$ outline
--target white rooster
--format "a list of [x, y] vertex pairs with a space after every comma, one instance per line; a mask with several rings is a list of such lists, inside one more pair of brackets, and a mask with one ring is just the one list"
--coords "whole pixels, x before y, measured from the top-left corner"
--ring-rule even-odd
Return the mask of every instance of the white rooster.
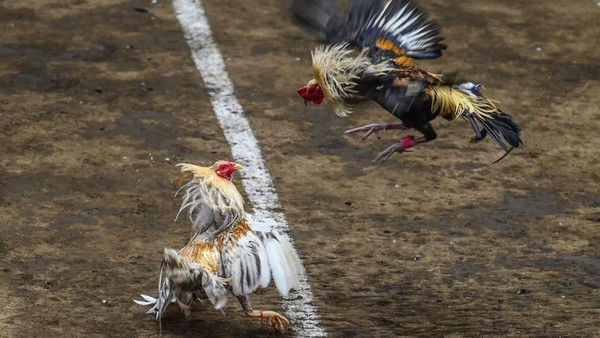
[[187, 209], [195, 231], [188, 244], [180, 250], [165, 248], [159, 283], [159, 295], [157, 299], [143, 294], [144, 301], [134, 300], [139, 305], [154, 305], [147, 313], [154, 314], [159, 322], [167, 306], [172, 302], [176, 302], [186, 317], [190, 315], [193, 299], [208, 299], [216, 309], [221, 309], [227, 301], [226, 295], [229, 291], [236, 296], [247, 316], [266, 319], [269, 324], [280, 331], [284, 331], [288, 321], [285, 317], [274, 311], [253, 310], [248, 296], [259, 287], [268, 287], [272, 278], [277, 289], [281, 295], [287, 295], [291, 289], [296, 288], [304, 273], [300, 260], [287, 235], [271, 230], [259, 230], [258, 226], [244, 210], [242, 197], [231, 180], [233, 172], [242, 168], [238, 163], [218, 161], [210, 167], [204, 167], [188, 164], [179, 164], [182, 174], [191, 175], [191, 180], [180, 188], [186, 190], [179, 213]]

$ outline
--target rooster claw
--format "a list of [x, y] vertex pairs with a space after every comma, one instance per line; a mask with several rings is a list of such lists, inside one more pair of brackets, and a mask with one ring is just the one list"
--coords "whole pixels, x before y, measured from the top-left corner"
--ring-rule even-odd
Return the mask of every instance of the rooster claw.
[[367, 125], [350, 129], [345, 131], [344, 133], [346, 134], [358, 132], [365, 132], [364, 136], [360, 139], [363, 141], [367, 139], [371, 134], [375, 133], [378, 139], [381, 139], [381, 136], [379, 135], [379, 131], [384, 131], [387, 129], [385, 124], [369, 124]]
[[282, 333], [285, 332], [285, 327], [290, 324], [289, 323], [288, 319], [282, 316], [275, 312], [274, 311], [275, 316], [268, 317], [267, 320], [268, 323], [277, 330]]
[[286, 327], [289, 323], [288, 319], [276, 312], [272, 311], [253, 311], [246, 313], [249, 317], [261, 318], [267, 321], [268, 324], [277, 330], [282, 333], [285, 332]]
[[365, 131], [365, 135], [362, 138], [363, 141], [368, 138], [371, 134], [375, 133], [375, 134], [379, 140], [381, 138], [379, 134], [380, 130], [385, 132], [391, 129], [401, 130], [405, 130], [409, 129], [401, 123], [399, 124], [371, 124], [365, 125], [361, 127], [353, 128], [345, 131], [346, 134], [351, 133]]
[[378, 162], [382, 164], [387, 160], [396, 152], [401, 152], [405, 151], [405, 149], [402, 145], [401, 143], [396, 143], [385, 149], [385, 150], [378, 154], [378, 156], [372, 161], [376, 163]]
[[383, 163], [388, 159], [396, 152], [401, 152], [405, 151], [410, 148], [414, 147], [418, 142], [424, 142], [419, 140], [415, 140], [413, 136], [407, 136], [403, 137], [399, 143], [392, 144], [391, 146], [387, 148], [383, 151], [375, 158], [374, 162], [378, 162]]

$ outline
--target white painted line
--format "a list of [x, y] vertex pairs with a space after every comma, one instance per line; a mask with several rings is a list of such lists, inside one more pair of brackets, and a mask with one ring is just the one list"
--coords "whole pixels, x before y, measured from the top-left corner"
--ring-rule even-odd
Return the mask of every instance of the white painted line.
[[[282, 232], [288, 232], [288, 225], [284, 214], [279, 211], [281, 207], [271, 177], [266, 168], [257, 139], [253, 133], [241, 106], [234, 94], [234, 87], [225, 69], [223, 58], [212, 36], [211, 29], [200, 1], [196, 0], [173, 0], [173, 5], [178, 19], [182, 27], [186, 39], [190, 47], [193, 59], [210, 94], [213, 108], [226, 138], [231, 147], [234, 160], [242, 164], [249, 169], [241, 171], [242, 183], [249, 199], [253, 206], [255, 218], [269, 223]], [[287, 317], [290, 321], [290, 328], [296, 337], [323, 337], [327, 334], [319, 325], [319, 319], [316, 308], [312, 304], [313, 295], [310, 286], [306, 280], [301, 280], [298, 290], [292, 291], [288, 297], [284, 297], [283, 307]]]

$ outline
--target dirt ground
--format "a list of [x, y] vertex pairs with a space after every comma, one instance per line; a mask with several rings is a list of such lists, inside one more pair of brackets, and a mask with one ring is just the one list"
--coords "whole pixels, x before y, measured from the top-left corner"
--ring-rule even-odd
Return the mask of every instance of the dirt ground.
[[[372, 122], [395, 121], [375, 104], [363, 107], [348, 119], [338, 118], [324, 107], [304, 106], [294, 90], [311, 78], [309, 51], [318, 43], [293, 23], [287, 2], [275, 0], [239, 1], [205, 1], [206, 11], [241, 103], [259, 140], [297, 246], [306, 267], [323, 327], [331, 337], [451, 336], [600, 336], [600, 142], [598, 137], [600, 97], [600, 7], [593, 1], [516, 1], [462, 1], [422, 0], [418, 2], [440, 23], [449, 48], [442, 59], [419, 63], [431, 71], [459, 71], [464, 78], [483, 84], [522, 127], [524, 145], [498, 164], [490, 165], [502, 153], [490, 140], [471, 145], [472, 131], [466, 122], [435, 121], [439, 139], [405, 154], [396, 154], [382, 166], [371, 163], [375, 155], [407, 132], [390, 133], [361, 143], [359, 135], [343, 135], [344, 129]], [[0, 5], [0, 292], [0, 336], [91, 336], [130, 337], [158, 335], [158, 324], [132, 301], [140, 292], [154, 294], [163, 246], [184, 246], [191, 229], [185, 218], [175, 222], [177, 162], [204, 164], [231, 157], [169, 0], [130, 0], [4, 0]], [[271, 329], [244, 316], [233, 298], [223, 314], [201, 303], [187, 322], [173, 306], [162, 319], [164, 337], [251, 337], [276, 335]], [[277, 293], [270, 288], [252, 297], [256, 308], [281, 310]]]

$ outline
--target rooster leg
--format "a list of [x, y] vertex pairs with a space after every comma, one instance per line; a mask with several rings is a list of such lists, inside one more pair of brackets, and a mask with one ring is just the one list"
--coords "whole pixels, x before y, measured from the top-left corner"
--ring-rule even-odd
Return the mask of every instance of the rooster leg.
[[238, 299], [246, 315], [246, 316], [254, 318], [262, 318], [266, 319], [269, 324], [280, 332], [284, 332], [286, 326], [289, 322], [285, 317], [276, 312], [272, 311], [261, 311], [253, 310], [251, 306], [250, 301], [248, 296], [237, 296]]
[[406, 136], [401, 139], [401, 142], [393, 144], [380, 153], [375, 159], [374, 162], [379, 162], [383, 163], [388, 159], [396, 152], [401, 152], [413, 147], [419, 143], [430, 142], [425, 137], [415, 138], [411, 136]]
[[392, 129], [404, 130], [411, 129], [400, 123], [398, 124], [370, 124], [363, 126], [350, 129], [345, 131], [346, 134], [351, 133], [360, 132], [364, 131], [365, 133], [361, 140], [367, 139], [371, 134], [375, 133], [378, 139], [380, 139], [379, 131], [386, 131]]
[[387, 148], [383, 151], [375, 158], [374, 162], [379, 162], [383, 163], [388, 159], [396, 152], [401, 152], [405, 150], [413, 147], [420, 143], [429, 142], [437, 138], [437, 135], [430, 123], [428, 123], [421, 127], [415, 129], [423, 133], [424, 136], [417, 138], [410, 136], [403, 137], [399, 143], [394, 144]]

